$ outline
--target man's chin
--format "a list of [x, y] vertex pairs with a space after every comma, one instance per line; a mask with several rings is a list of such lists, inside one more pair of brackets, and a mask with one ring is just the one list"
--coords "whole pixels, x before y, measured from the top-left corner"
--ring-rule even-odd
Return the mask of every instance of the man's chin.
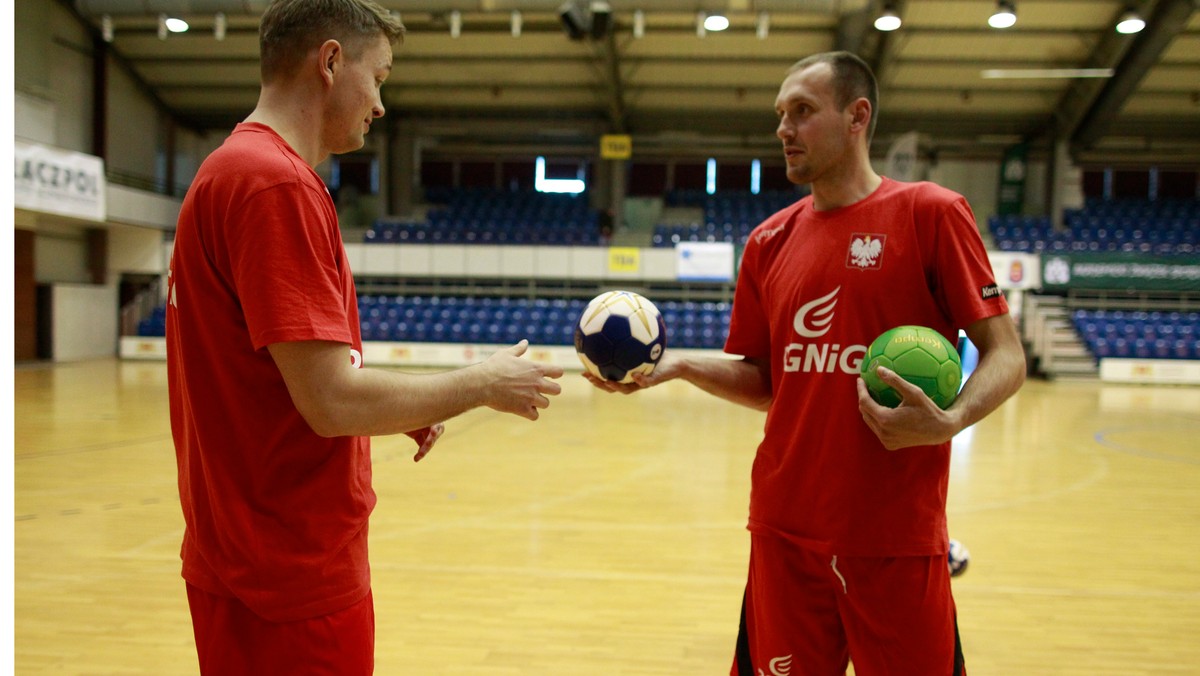
[[362, 149], [365, 145], [365, 137], [361, 136], [349, 139], [348, 139], [343, 146], [333, 151], [336, 154], [343, 154], [357, 151]]
[[786, 171], [786, 175], [789, 181], [797, 185], [804, 185], [811, 182], [811, 176], [804, 168], [798, 167], [788, 167]]

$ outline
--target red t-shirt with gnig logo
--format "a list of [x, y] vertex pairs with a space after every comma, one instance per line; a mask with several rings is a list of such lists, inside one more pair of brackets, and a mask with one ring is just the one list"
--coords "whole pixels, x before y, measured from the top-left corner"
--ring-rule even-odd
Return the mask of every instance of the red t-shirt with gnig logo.
[[368, 437], [323, 438], [314, 433], [297, 410], [266, 346], [279, 342], [318, 340], [346, 343], [348, 360], [360, 367], [362, 349], [356, 296], [331, 197], [318, 175], [270, 127], [240, 123], [228, 139], [203, 162], [184, 201], [178, 223], [170, 270], [167, 321], [169, 397], [180, 497], [186, 526], [182, 548], [183, 578], [208, 592], [234, 596], [270, 621], [289, 621], [331, 613], [362, 599], [368, 593], [367, 522], [376, 500], [372, 487]]
[[769, 360], [774, 397], [753, 466], [750, 511], [750, 530], [774, 534], [821, 553], [850, 556], [944, 555], [947, 545], [945, 508], [951, 444], [887, 451], [863, 421], [857, 407], [856, 380], [866, 347], [883, 331], [901, 325], [928, 325], [955, 343], [959, 330], [980, 319], [1007, 313], [1007, 302], [996, 290], [991, 267], [970, 208], [960, 195], [930, 183], [901, 183], [885, 178], [877, 191], [854, 205], [822, 212], [814, 211], [810, 196], [770, 217], [752, 233], [742, 256], [726, 349], [728, 353]]

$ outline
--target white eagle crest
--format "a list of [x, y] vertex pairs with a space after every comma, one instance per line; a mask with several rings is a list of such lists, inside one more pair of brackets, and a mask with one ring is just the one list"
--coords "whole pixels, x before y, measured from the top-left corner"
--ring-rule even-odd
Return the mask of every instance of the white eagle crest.
[[865, 268], [874, 265], [882, 250], [882, 242], [880, 239], [872, 238], [869, 234], [861, 238], [854, 239], [851, 245], [851, 262], [860, 267]]

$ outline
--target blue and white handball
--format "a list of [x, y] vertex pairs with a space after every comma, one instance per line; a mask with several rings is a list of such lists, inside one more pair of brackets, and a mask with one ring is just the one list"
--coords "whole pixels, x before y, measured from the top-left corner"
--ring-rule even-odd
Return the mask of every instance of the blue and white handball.
[[627, 291], [608, 291], [591, 300], [579, 318], [574, 335], [575, 348], [582, 363], [589, 372], [603, 380], [630, 383], [635, 373], [650, 374], [660, 359], [666, 346], [666, 328], [662, 315], [654, 304], [639, 294]]
[[957, 577], [965, 572], [969, 564], [970, 556], [966, 547], [956, 540], [951, 539], [949, 543], [948, 564], [951, 577]]

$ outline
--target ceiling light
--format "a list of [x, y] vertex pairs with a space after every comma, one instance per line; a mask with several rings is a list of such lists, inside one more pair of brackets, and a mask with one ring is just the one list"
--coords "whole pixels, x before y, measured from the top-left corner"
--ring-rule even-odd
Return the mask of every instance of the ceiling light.
[[462, 21], [461, 11], [457, 10], [450, 11], [450, 33], [452, 38], [457, 38], [461, 35]]
[[172, 17], [166, 19], [165, 23], [167, 30], [173, 33], [181, 33], [186, 32], [189, 28], [188, 23], [182, 19]]
[[1063, 79], [1086, 78], [1111, 78], [1115, 73], [1114, 69], [1096, 68], [1077, 68], [1073, 69], [1065, 68], [1063, 69], [990, 69], [981, 71], [981, 77], [985, 79]]
[[883, 11], [874, 23], [874, 27], [878, 30], [886, 32], [893, 31], [901, 27], [902, 21], [890, 5], [886, 5]]
[[704, 28], [708, 31], [719, 32], [727, 29], [730, 24], [728, 18], [720, 14], [714, 14], [705, 18], [704, 23]]
[[114, 26], [112, 17], [108, 14], [102, 15], [101, 24], [101, 32], [103, 40], [107, 43], [111, 43], [114, 39]]
[[216, 12], [214, 19], [214, 36], [217, 41], [223, 41], [226, 36], [227, 24], [226, 15], [222, 12]]
[[591, 23], [591, 37], [595, 40], [599, 40], [608, 36], [612, 25], [612, 9], [610, 4], [605, 0], [594, 0], [590, 3]]
[[639, 9], [634, 12], [633, 19], [633, 34], [635, 38], [642, 38], [645, 33], [645, 15], [644, 11]]
[[1141, 32], [1145, 27], [1145, 22], [1134, 10], [1127, 10], [1121, 17], [1116, 26], [1116, 32], [1123, 34], [1131, 34]]
[[511, 35], [514, 37], [520, 37], [522, 31], [523, 21], [521, 11], [512, 11], [510, 16], [511, 22]]
[[1012, 27], [1016, 22], [1015, 4], [1007, 0], [999, 0], [997, 6], [996, 12], [988, 19], [988, 23], [991, 27], [1001, 29]]
[[763, 40], [767, 39], [770, 25], [770, 18], [767, 12], [763, 11], [758, 14], [756, 21], [756, 35], [759, 40]]
[[582, 40], [591, 29], [591, 17], [583, 0], [567, 0], [560, 5], [558, 12], [564, 30], [570, 39], [576, 41]]

